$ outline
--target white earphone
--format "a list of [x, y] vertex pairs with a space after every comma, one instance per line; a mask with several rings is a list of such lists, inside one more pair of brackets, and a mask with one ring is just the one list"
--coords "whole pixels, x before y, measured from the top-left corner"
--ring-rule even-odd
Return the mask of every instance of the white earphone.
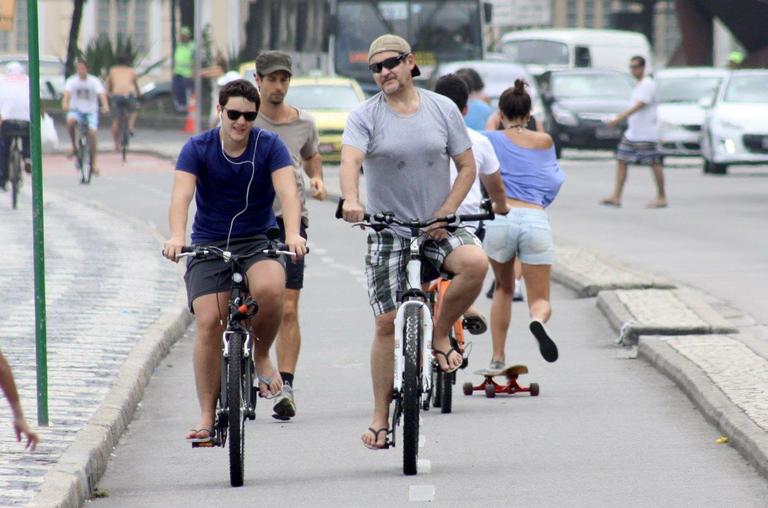
[[221, 151], [222, 155], [226, 161], [233, 165], [251, 164], [252, 168], [252, 173], [246, 190], [245, 201], [245, 205], [244, 209], [234, 215], [231, 221], [227, 238], [226, 249], [228, 249], [232, 230], [236, 218], [246, 212], [249, 204], [249, 200], [250, 188], [255, 175], [255, 159], [259, 140], [262, 130], [259, 130], [256, 137], [253, 150], [252, 160], [250, 161], [235, 162], [228, 158], [224, 150], [224, 144], [220, 136], [221, 144]]

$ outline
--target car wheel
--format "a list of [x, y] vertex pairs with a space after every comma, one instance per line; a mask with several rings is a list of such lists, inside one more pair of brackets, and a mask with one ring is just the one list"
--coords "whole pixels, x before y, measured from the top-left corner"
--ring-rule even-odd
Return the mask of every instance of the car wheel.
[[703, 172], [706, 174], [711, 174], [722, 175], [727, 174], [727, 164], [722, 164], [711, 161], [704, 159], [703, 168]]

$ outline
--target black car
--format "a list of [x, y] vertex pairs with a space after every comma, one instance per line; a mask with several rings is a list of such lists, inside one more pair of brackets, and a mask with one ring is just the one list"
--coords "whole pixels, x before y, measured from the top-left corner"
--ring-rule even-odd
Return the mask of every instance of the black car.
[[563, 148], [591, 149], [615, 149], [626, 126], [610, 127], [607, 122], [629, 107], [633, 84], [629, 76], [618, 71], [594, 69], [579, 69], [577, 70], [553, 70], [545, 72], [538, 78], [546, 116], [545, 123], [546, 128], [555, 141], [557, 156], [559, 157]]

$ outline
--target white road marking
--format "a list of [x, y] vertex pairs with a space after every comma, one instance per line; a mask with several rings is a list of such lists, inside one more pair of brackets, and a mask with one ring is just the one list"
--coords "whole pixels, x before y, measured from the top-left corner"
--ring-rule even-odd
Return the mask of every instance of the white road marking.
[[409, 501], [414, 502], [430, 502], [434, 500], [435, 496], [435, 489], [434, 485], [411, 485], [409, 488]]
[[428, 459], [418, 459], [417, 464], [417, 469], [419, 474], [430, 474], [431, 472], [431, 461]]

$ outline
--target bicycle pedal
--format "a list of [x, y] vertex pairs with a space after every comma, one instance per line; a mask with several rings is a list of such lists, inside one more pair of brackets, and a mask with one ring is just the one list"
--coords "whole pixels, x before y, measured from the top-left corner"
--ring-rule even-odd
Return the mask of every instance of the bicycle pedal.
[[192, 444], [192, 448], [209, 448], [217, 446], [214, 440], [208, 440], [210, 441], [200, 442], [193, 442]]

